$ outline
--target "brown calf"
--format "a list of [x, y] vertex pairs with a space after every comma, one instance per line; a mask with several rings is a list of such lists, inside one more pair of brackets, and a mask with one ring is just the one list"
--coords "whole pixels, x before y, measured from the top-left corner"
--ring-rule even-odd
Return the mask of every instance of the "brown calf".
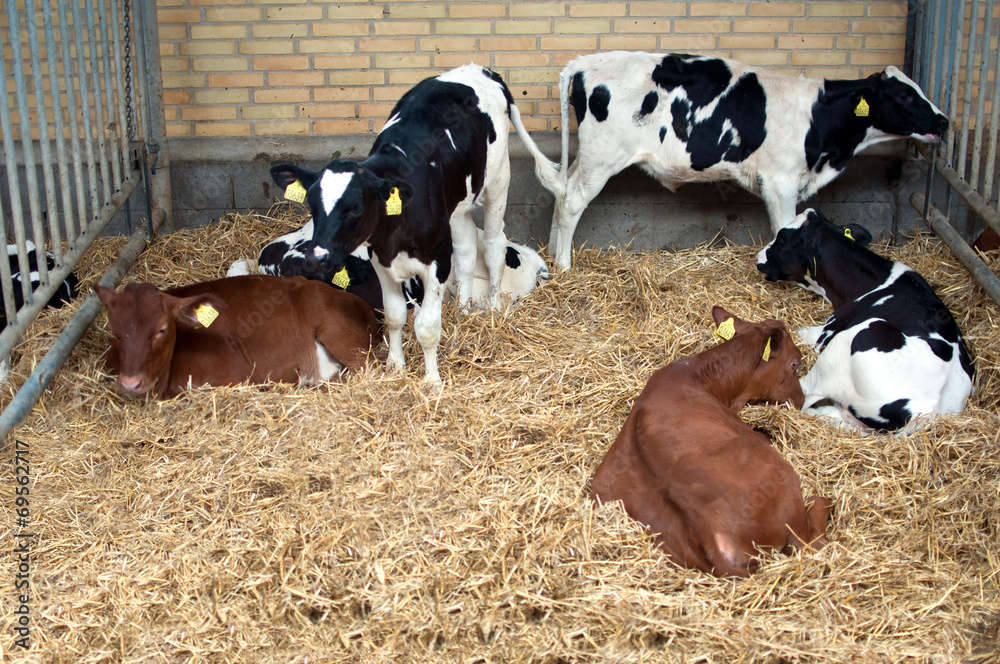
[[619, 435], [595, 473], [592, 483], [592, 498], [602, 503], [621, 499], [628, 514], [657, 533], [657, 543], [677, 564], [721, 576], [748, 576], [755, 566], [756, 549], [788, 551], [804, 545], [817, 549], [826, 544], [825, 529], [831, 501], [813, 496], [808, 507], [803, 502], [799, 478], [789, 463], [775, 451], [768, 436], [746, 425], [736, 413], [750, 401], [790, 402], [800, 408], [804, 398], [795, 373], [802, 356], [782, 323], [772, 320], [754, 324], [740, 320], [719, 307], [712, 308], [717, 325], [732, 319], [733, 338], [703, 353], [676, 361], [655, 372], [637, 399]]
[[118, 375], [118, 387], [123, 394], [172, 397], [189, 387], [273, 381], [307, 384], [338, 378], [342, 369], [357, 370], [367, 363], [377, 342], [377, 325], [372, 310], [360, 298], [321, 282], [298, 277], [254, 276], [228, 278], [161, 291], [150, 283], [130, 283], [120, 292], [98, 285], [95, 289], [108, 310], [109, 325], [114, 337], [105, 359], [107, 368]]

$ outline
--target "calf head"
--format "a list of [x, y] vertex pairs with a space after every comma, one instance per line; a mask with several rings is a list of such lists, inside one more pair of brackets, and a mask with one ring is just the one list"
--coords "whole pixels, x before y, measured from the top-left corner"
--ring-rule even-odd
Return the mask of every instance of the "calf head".
[[793, 223], [778, 231], [774, 239], [757, 254], [757, 267], [768, 281], [790, 281], [826, 297], [824, 287], [819, 276], [819, 266], [822, 262], [823, 252], [830, 253], [831, 247], [840, 244], [844, 246], [856, 245], [867, 246], [872, 238], [868, 230], [858, 224], [836, 225], [814, 209], [808, 209], [794, 219]]
[[797, 374], [801, 359], [801, 353], [782, 322], [775, 320], [766, 320], [755, 324], [741, 319], [716, 305], [711, 312], [718, 327], [717, 334], [727, 339], [727, 343], [735, 343], [745, 346], [746, 358], [734, 358], [732, 369], [739, 373], [739, 363], [750, 362], [751, 369], [743, 385], [734, 386], [731, 407], [737, 410], [747, 403], [768, 402], [784, 403], [789, 402], [796, 408], [802, 408], [804, 397]]
[[312, 241], [304, 248], [307, 260], [315, 261], [317, 270], [340, 270], [345, 264], [346, 258], [375, 233], [379, 220], [387, 215], [398, 214], [392, 207], [398, 199], [400, 207], [412, 200], [412, 188], [398, 178], [382, 178], [355, 162], [347, 160], [333, 160], [318, 173], [289, 164], [275, 165], [270, 170], [273, 181], [285, 191], [286, 198], [301, 199], [290, 192], [290, 186], [296, 191], [306, 190], [304, 200], [311, 212], [313, 224]]
[[896, 67], [889, 66], [880, 74], [870, 75], [871, 98], [867, 100], [873, 128], [888, 134], [909, 137], [931, 143], [937, 143], [949, 126], [948, 120], [933, 103], [931, 103], [915, 83]]
[[118, 369], [118, 388], [125, 395], [143, 395], [151, 391], [161, 396], [166, 389], [178, 328], [195, 329], [211, 324], [211, 319], [225, 308], [225, 303], [218, 298], [207, 294], [186, 298], [173, 297], [148, 283], [129, 283], [121, 292], [99, 285], [95, 286], [96, 292], [108, 310], [109, 326], [114, 337], [110, 350], [109, 362]]

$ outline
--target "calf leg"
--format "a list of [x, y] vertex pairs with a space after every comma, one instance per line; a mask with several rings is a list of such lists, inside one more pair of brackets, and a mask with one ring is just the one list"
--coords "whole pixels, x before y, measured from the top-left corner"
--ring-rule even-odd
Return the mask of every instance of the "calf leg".
[[759, 193], [763, 199], [768, 213], [771, 227], [774, 234], [791, 223], [796, 217], [797, 182], [789, 178], [787, 182], [777, 182], [769, 178], [763, 184]]
[[414, 329], [415, 335], [423, 350], [425, 362], [425, 382], [441, 383], [437, 362], [437, 349], [441, 335], [441, 309], [443, 300], [444, 286], [434, 278], [432, 270], [427, 270], [423, 276], [425, 289], [423, 302], [414, 320]]
[[556, 198], [549, 243], [549, 251], [554, 253], [554, 260], [557, 267], [564, 271], [571, 267], [573, 236], [583, 212], [589, 204], [601, 191], [609, 178], [620, 170], [604, 169], [594, 172], [581, 174], [581, 169], [577, 168], [570, 175], [564, 194]]
[[473, 281], [478, 249], [477, 244], [477, 230], [471, 214], [470, 206], [463, 200], [452, 214], [450, 222], [453, 249], [452, 256], [452, 271], [450, 277], [456, 288], [458, 301], [463, 310], [469, 306], [471, 299]]
[[481, 194], [484, 210], [484, 232], [485, 262], [489, 277], [488, 301], [491, 308], [495, 309], [500, 306], [499, 294], [507, 243], [504, 233], [504, 218], [509, 188], [510, 172], [509, 159], [503, 159], [500, 170]]
[[407, 313], [406, 301], [403, 296], [401, 284], [393, 280], [386, 270], [376, 259], [372, 263], [381, 284], [383, 299], [384, 323], [389, 342], [389, 348], [387, 365], [391, 369], [402, 369], [405, 365], [402, 349], [402, 329], [406, 321]]

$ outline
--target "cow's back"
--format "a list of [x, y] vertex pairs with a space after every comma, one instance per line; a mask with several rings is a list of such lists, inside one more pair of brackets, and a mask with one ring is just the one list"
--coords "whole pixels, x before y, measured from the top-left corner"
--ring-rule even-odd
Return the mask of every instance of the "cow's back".
[[[771, 71], [754, 69], [733, 60], [673, 54], [609, 52], [583, 56], [571, 62], [564, 73], [563, 94], [568, 96], [578, 124], [579, 149], [578, 166], [592, 168], [612, 164], [617, 168], [636, 163], [667, 187], [674, 190], [683, 183], [732, 179], [751, 191], [757, 191], [756, 172], [763, 170], [804, 169], [804, 155], [800, 155], [809, 125], [810, 110], [822, 82], [785, 76]], [[726, 150], [722, 138], [729, 125], [735, 125], [741, 134], [733, 149]], [[704, 121], [715, 113], [716, 121]]]

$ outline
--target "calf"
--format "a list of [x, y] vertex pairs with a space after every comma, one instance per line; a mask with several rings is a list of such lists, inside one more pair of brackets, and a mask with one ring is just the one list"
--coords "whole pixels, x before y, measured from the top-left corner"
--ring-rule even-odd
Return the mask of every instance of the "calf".
[[441, 306], [448, 277], [454, 271], [460, 305], [470, 304], [476, 255], [476, 227], [469, 212], [474, 204], [484, 206], [485, 262], [489, 272], [489, 306], [498, 306], [505, 241], [502, 230], [510, 173], [507, 145], [509, 120], [527, 136], [509, 91], [498, 74], [471, 64], [418, 83], [398, 101], [364, 162], [333, 160], [318, 174], [286, 163], [271, 168], [272, 179], [289, 194], [290, 188], [302, 195], [312, 213], [315, 233], [303, 252], [324, 269], [338, 271], [348, 255], [363, 245], [368, 247], [381, 284], [391, 364], [403, 367], [401, 332], [406, 319], [406, 304], [400, 284], [417, 275], [424, 286], [423, 306], [414, 321], [414, 331], [424, 353], [426, 381], [440, 382], [436, 351], [441, 336]]
[[[13, 244], [7, 244], [7, 250], [12, 281], [12, 295], [16, 311], [20, 309], [24, 302], [22, 288], [24, 277], [21, 272], [17, 254], [17, 246]], [[47, 306], [54, 308], [59, 308], [73, 299], [78, 291], [78, 278], [71, 272], [49, 299]], [[38, 270], [38, 255], [33, 241], [26, 241], [25, 245], [28, 263], [29, 294], [40, 286], [40, 276]], [[55, 257], [51, 252], [45, 251], [46, 266], [50, 271], [55, 267]], [[0, 304], [0, 329], [6, 324], [5, 312]]]
[[[227, 277], [255, 272], [280, 276], [298, 275], [331, 283], [361, 297], [379, 314], [384, 307], [376, 273], [369, 260], [367, 250], [363, 247], [345, 258], [345, 266], [340, 272], [332, 273], [314, 261], [309, 261], [303, 252], [304, 247], [310, 242], [313, 234], [313, 222], [309, 221], [301, 228], [280, 237], [266, 245], [260, 252], [255, 265], [245, 259], [234, 262], [227, 273]], [[515, 243], [507, 242], [500, 287], [501, 294], [512, 300], [529, 295], [538, 283], [549, 279], [546, 263], [536, 251]], [[477, 229], [477, 260], [473, 276], [471, 304], [482, 309], [488, 306], [488, 271], [484, 259], [485, 248], [482, 230]], [[403, 283], [404, 299], [420, 304], [424, 286], [417, 275]], [[457, 297], [458, 289], [453, 270], [446, 282], [446, 297]]]
[[[790, 77], [719, 58], [679, 54], [664, 55], [630, 52], [605, 52], [577, 58], [560, 75], [562, 118], [562, 165], [555, 165], [529, 143], [539, 179], [556, 197], [549, 244], [559, 269], [570, 268], [572, 236], [585, 207], [598, 195], [610, 177], [635, 163], [672, 191], [685, 182], [731, 180], [764, 199], [773, 232], [789, 224], [795, 216], [797, 201], [803, 201], [838, 176], [853, 155], [866, 147], [893, 138], [912, 137], [929, 142], [938, 142], [949, 122], [912, 81], [894, 67], [860, 80], [822, 80]], [[579, 148], [573, 167], [567, 167], [571, 105], [577, 119]]]
[[301, 277], [241, 276], [185, 286], [163, 291], [148, 283], [130, 283], [120, 292], [99, 285], [94, 288], [108, 309], [109, 326], [114, 337], [105, 359], [107, 367], [118, 376], [118, 388], [125, 394], [172, 398], [188, 387], [273, 381], [309, 384], [338, 378], [344, 368], [355, 372], [368, 362], [376, 342], [376, 322], [370, 308], [356, 296]]
[[804, 410], [846, 424], [881, 432], [904, 428], [917, 416], [961, 411], [972, 389], [973, 361], [952, 315], [924, 279], [905, 264], [880, 257], [865, 246], [872, 240], [869, 231], [856, 224], [837, 226], [811, 208], [798, 216], [791, 225], [779, 231], [774, 240], [757, 254], [757, 266], [769, 281], [789, 280], [824, 297], [835, 309], [824, 325], [802, 331], [808, 342], [816, 344], [820, 355], [802, 382], [805, 399]]
[[656, 535], [656, 542], [677, 564], [720, 576], [748, 576], [754, 568], [757, 549], [787, 552], [806, 545], [818, 550], [826, 544], [825, 529], [831, 501], [814, 496], [804, 503], [798, 476], [789, 463], [775, 451], [768, 436], [743, 423], [737, 412], [749, 401], [791, 402], [798, 407], [804, 399], [796, 374], [801, 355], [782, 323], [772, 320], [754, 324], [739, 319], [717, 306], [712, 315], [719, 327], [717, 333], [730, 339], [703, 353], [676, 361], [655, 372], [637, 399], [618, 436], [592, 479], [592, 499], [602, 503], [621, 499], [628, 514], [647, 525]]

